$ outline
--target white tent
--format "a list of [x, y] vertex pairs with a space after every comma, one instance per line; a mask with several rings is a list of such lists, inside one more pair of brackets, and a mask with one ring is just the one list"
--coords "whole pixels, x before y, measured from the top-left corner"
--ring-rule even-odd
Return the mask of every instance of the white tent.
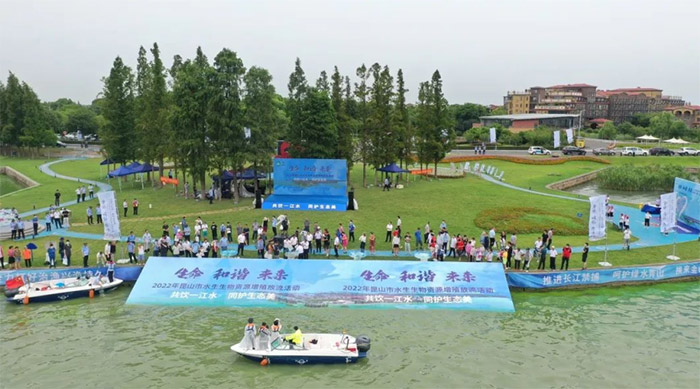
[[650, 135], [644, 135], [636, 138], [638, 142], [641, 141], [646, 141], [644, 142], [653, 141], [660, 141], [660, 139]]
[[675, 138], [671, 138], [663, 141], [666, 143], [675, 144], [683, 144], [688, 143], [681, 139], [677, 139], [674, 137]]
[[682, 139], [683, 138], [678, 138], [677, 140], [678, 144], [688, 144], [691, 142], [688, 142]]

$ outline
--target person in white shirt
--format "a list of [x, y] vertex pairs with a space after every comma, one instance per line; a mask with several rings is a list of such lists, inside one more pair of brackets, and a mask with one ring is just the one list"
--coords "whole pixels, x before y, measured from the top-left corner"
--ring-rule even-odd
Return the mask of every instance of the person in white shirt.
[[360, 243], [360, 250], [363, 254], [365, 251], [367, 237], [365, 233], [363, 233], [360, 237], [359, 239]]
[[551, 245], [549, 252], [550, 262], [550, 270], [552, 271], [556, 270], [556, 258], [558, 254], [558, 253], [554, 245]]
[[401, 231], [402, 221], [400, 217], [401, 216], [397, 216], [396, 228], [398, 229], [399, 233], [399, 235], [401, 235]]
[[626, 248], [629, 252], [630, 248], [631, 230], [632, 229], [626, 228], [623, 233], [624, 243], [623, 248]]
[[393, 256], [398, 257], [400, 244], [400, 239], [399, 235], [394, 235], [392, 239]]
[[453, 236], [450, 241], [450, 251], [449, 249], [448, 258], [450, 255], [451, 254], [453, 258], [456, 258], [457, 236]]
[[104, 254], [107, 259], [111, 258], [111, 254], [110, 249], [111, 251], [111, 246], [109, 242], [105, 245], [104, 250]]
[[144, 247], [145, 252], [148, 253], [150, 250], [152, 239], [152, 237], [148, 230], [145, 230], [145, 232], [143, 236], [142, 235], [142, 240]]
[[386, 226], [386, 231], [385, 242], [390, 242], [392, 237], [393, 227], [393, 225], [390, 221]]
[[338, 258], [339, 256], [338, 250], [339, 250], [341, 242], [340, 243], [340, 238], [336, 235], [334, 239], [334, 247], [335, 257]]
[[237, 256], [238, 256], [242, 257], [244, 254], [244, 250], [245, 246], [246, 238], [244, 233], [242, 233], [238, 235], [237, 239], [238, 245]]

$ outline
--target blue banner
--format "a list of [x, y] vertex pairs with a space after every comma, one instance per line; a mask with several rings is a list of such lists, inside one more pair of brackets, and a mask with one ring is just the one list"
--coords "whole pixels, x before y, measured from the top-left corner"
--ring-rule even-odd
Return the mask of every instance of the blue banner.
[[541, 289], [610, 284], [630, 282], [651, 282], [686, 277], [700, 277], [700, 261], [692, 262], [679, 262], [653, 266], [617, 267], [608, 269], [598, 269], [594, 270], [539, 273], [509, 272], [505, 274], [511, 287], [534, 289]]
[[[23, 276], [29, 279], [30, 282], [34, 282], [51, 280], [74, 277], [85, 275], [91, 276], [98, 271], [106, 275], [107, 271], [106, 267], [90, 267], [86, 268], [74, 268], [52, 269], [27, 269], [7, 271], [0, 272], [0, 285], [4, 287], [6, 281], [18, 276]], [[115, 266], [115, 277], [128, 282], [132, 282], [136, 281], [143, 268], [140, 266]]]
[[690, 231], [680, 231], [695, 234], [700, 233], [700, 183], [695, 182], [679, 178], [675, 178], [674, 187], [674, 191], [677, 197], [677, 215], [680, 228], [681, 226]]
[[292, 159], [276, 158], [274, 162], [274, 193], [265, 200], [262, 209], [289, 210], [342, 211], [347, 209], [347, 165], [345, 160], [333, 159]]
[[457, 263], [402, 261], [301, 260], [209, 259], [177, 258], [150, 258], [129, 297], [127, 303], [140, 304], [259, 307], [287, 307], [294, 306], [372, 308], [427, 308], [460, 309], [513, 312], [514, 308], [501, 263]]

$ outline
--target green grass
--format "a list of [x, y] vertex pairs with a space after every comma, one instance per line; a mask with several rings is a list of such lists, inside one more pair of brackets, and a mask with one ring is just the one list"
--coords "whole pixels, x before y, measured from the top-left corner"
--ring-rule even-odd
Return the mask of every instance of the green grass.
[[[385, 225], [389, 222], [395, 223], [398, 215], [402, 218], [404, 231], [411, 233], [428, 222], [435, 228], [445, 219], [451, 232], [478, 238], [487, 225], [477, 219], [480, 213], [490, 209], [506, 212], [510, 209], [526, 207], [542, 211], [528, 214], [525, 219], [530, 222], [554, 223], [585, 232], [587, 219], [577, 217], [578, 212], [587, 215], [588, 207], [586, 203], [546, 197], [510, 190], [469, 175], [464, 178], [435, 180], [420, 178], [407, 184], [405, 189], [382, 192], [379, 187], [361, 188], [357, 184], [355, 194], [361, 209], [353, 212], [289, 212], [292, 230], [303, 225], [304, 219], [330, 229], [335, 229], [339, 222], [347, 225], [352, 218], [357, 226], [356, 234], [374, 232], [378, 238], [377, 250], [390, 250], [390, 244], [384, 242]], [[159, 234], [164, 220], [173, 225], [185, 214], [190, 221], [200, 215], [209, 223], [231, 222], [251, 225], [254, 220], [274, 216], [275, 212], [252, 209], [251, 199], [246, 199], [236, 206], [231, 199], [213, 203], [189, 200], [176, 195], [172, 187], [154, 189], [147, 185], [144, 191], [130, 180], [123, 184], [120, 193], [116, 181], [111, 182], [117, 192], [117, 200], [138, 198], [141, 204], [138, 219], [130, 215], [121, 219], [121, 229], [125, 236], [131, 229], [140, 237], [147, 228], [154, 236]], [[538, 190], [561, 193], [544, 189], [546, 184], [609, 165], [590, 162], [571, 162], [554, 166], [523, 165], [500, 161], [488, 161], [506, 171], [506, 182]], [[0, 160], [0, 162], [15, 167], [43, 185], [0, 199], [4, 207], [14, 206], [24, 212], [35, 203], [46, 207], [52, 200], [56, 187], [71, 195], [77, 183], [54, 179], [35, 169], [42, 161], [14, 160]], [[609, 261], [616, 265], [623, 265], [664, 262], [670, 251], [669, 247], [610, 252]], [[98, 180], [102, 177], [97, 159], [63, 162], [52, 166], [54, 171], [63, 174]], [[85, 224], [85, 209], [97, 201], [70, 206], [74, 215], [71, 230], [101, 234], [102, 226]], [[678, 252], [683, 259], [698, 258], [700, 244], [692, 242], [678, 245]], [[580, 247], [588, 238], [583, 235], [555, 235], [557, 245], [569, 244]], [[44, 247], [51, 241], [56, 242], [58, 237], [37, 239], [39, 262], [43, 263]], [[527, 246], [536, 240], [539, 233], [518, 234], [518, 241]], [[92, 254], [89, 262], [94, 264], [94, 254], [105, 246], [103, 241], [88, 241]], [[361, 169], [357, 166], [351, 173], [352, 183], [361, 183]], [[79, 251], [83, 241], [73, 241], [75, 264], [80, 258]], [[602, 258], [602, 254], [592, 253], [590, 265], [595, 266]], [[621, 237], [614, 233], [609, 240], [610, 244], [621, 242]], [[349, 244], [351, 249], [359, 247], [359, 242]], [[645, 158], [636, 158], [635, 162], [646, 163]], [[2, 242], [6, 248], [12, 242]], [[650, 164], [659, 159], [651, 157]], [[616, 163], [620, 158], [610, 158]], [[368, 181], [373, 181], [373, 171]]]
[[[18, 208], [22, 212], [36, 208], [44, 208], [54, 203], [54, 193], [58, 188], [62, 194], [61, 201], [68, 201], [74, 199], [74, 192], [79, 183], [50, 177], [41, 172], [37, 167], [48, 161], [37, 159], [20, 159], [4, 157], [0, 157], [0, 165], [12, 167], [40, 184], [39, 186], [0, 198], [0, 208], [14, 207]], [[79, 171], [74, 173], [79, 176]]]
[[4, 174], [0, 174], [0, 196], [5, 195], [23, 188], [23, 186], [12, 178]]

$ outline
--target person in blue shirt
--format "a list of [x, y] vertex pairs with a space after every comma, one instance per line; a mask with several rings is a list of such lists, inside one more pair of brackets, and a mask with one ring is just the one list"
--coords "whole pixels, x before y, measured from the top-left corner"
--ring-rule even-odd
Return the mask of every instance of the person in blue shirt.
[[33, 239], [38, 234], [39, 220], [38, 216], [34, 215], [32, 219], [33, 229]]
[[420, 249], [421, 250], [423, 249], [422, 234], [419, 226], [414, 233], [416, 241], [416, 249]]
[[129, 263], [137, 263], [137, 260], [134, 251], [135, 247], [135, 243], [134, 242], [129, 240], [127, 243], [127, 250], [129, 259]]
[[112, 258], [108, 258], [107, 263], [107, 275], [110, 283], [114, 281], [115, 264]]
[[136, 239], [135, 235], [133, 231], [130, 231], [130, 234], [127, 239], [127, 242], [130, 242], [135, 243]]
[[349, 233], [348, 240], [354, 242], [355, 240], [354, 232], [355, 230], [355, 225], [353, 221], [354, 220], [350, 220], [348, 226]]
[[53, 243], [50, 243], [48, 248], [47, 251], [49, 259], [49, 268], [56, 268], [55, 262], [56, 258], [56, 249]]
[[88, 263], [89, 253], [90, 251], [87, 243], [84, 243], [82, 247], [83, 261], [83, 265], [84, 267], [88, 267]]
[[25, 230], [24, 221], [20, 219], [19, 219], [17, 223], [17, 239], [25, 239]]

